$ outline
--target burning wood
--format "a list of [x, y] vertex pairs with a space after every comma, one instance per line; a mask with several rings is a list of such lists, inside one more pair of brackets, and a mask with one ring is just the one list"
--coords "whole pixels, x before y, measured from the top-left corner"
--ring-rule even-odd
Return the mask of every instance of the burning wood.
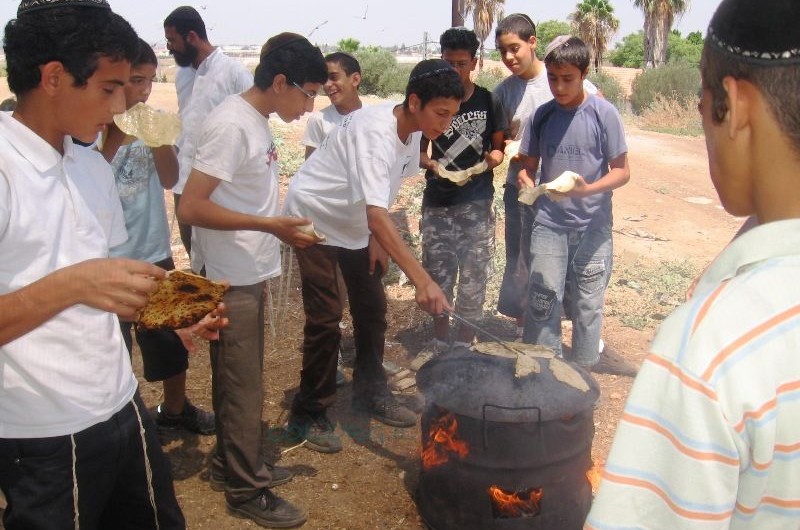
[[591, 469], [586, 473], [587, 478], [591, 486], [592, 492], [594, 494], [596, 494], [599, 488], [603, 467], [602, 463], [595, 463]]
[[530, 517], [538, 515], [541, 510], [540, 504], [543, 494], [543, 488], [532, 488], [519, 492], [508, 492], [496, 486], [491, 486], [488, 491], [490, 497], [495, 518], [515, 518]]
[[457, 422], [453, 413], [449, 413], [440, 417], [431, 424], [429, 431], [429, 438], [422, 451], [421, 456], [423, 469], [429, 469], [446, 463], [450, 458], [451, 454], [455, 455], [459, 458], [463, 458], [469, 453], [469, 449], [468, 445], [465, 441], [461, 440], [457, 431]]

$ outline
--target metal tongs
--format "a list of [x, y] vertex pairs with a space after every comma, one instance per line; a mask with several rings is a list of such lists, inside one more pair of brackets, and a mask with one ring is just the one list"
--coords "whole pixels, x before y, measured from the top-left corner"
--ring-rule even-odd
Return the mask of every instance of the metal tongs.
[[445, 310], [445, 313], [457, 321], [468, 326], [477, 332], [486, 336], [496, 343], [498, 343], [505, 348], [516, 355], [520, 355], [524, 353], [512, 347], [506, 342], [490, 332], [466, 319], [462, 317], [453, 311]]

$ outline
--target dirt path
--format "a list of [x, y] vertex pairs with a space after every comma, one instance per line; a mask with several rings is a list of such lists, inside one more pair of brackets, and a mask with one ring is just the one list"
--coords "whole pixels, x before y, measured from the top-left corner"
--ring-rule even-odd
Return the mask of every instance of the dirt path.
[[[286, 312], [273, 334], [269, 331], [265, 371], [265, 443], [271, 455], [296, 472], [295, 480], [279, 488], [278, 493], [309, 507], [310, 517], [306, 529], [422, 529], [412, 497], [418, 472], [419, 429], [392, 429], [353, 414], [349, 409], [350, 387], [343, 388], [331, 415], [338, 420], [345, 450], [335, 455], [324, 455], [300, 448], [279, 454], [292, 446], [276, 428], [284, 418], [284, 409], [298, 384], [303, 317], [295, 269]], [[623, 326], [627, 306], [642, 297], [626, 279], [632, 270], [654, 267], [657, 272], [664, 262], [683, 260], [701, 269], [726, 244], [740, 223], [722, 210], [708, 176], [703, 138], [683, 138], [643, 131], [630, 124], [626, 126], [632, 172], [631, 182], [615, 193], [615, 269], [603, 336], [607, 342], [637, 364], [643, 359], [655, 328], [651, 322], [641, 330]], [[177, 493], [190, 528], [224, 529], [257, 528], [254, 524], [227, 516], [223, 495], [210, 491], [206, 469], [215, 438], [173, 433], [163, 436], [164, 447], [173, 465]], [[394, 284], [389, 286], [391, 330], [387, 336], [387, 358], [406, 365], [409, 359], [430, 336], [429, 319], [414, 307], [412, 289]], [[598, 463], [604, 460], [632, 380], [613, 376], [597, 376], [603, 395], [595, 416], [596, 431], [593, 453]], [[188, 393], [194, 402], [210, 410], [210, 374], [206, 350], [191, 357]], [[174, 86], [156, 85], [150, 102], [156, 107], [175, 110]], [[151, 407], [160, 401], [161, 385], [142, 383], [142, 396]], [[499, 333], [512, 333], [511, 323], [500, 319], [489, 319]], [[134, 354], [137, 373], [142, 373], [138, 354]], [[183, 258], [176, 238], [176, 257]], [[8, 93], [0, 84], [0, 100]], [[294, 125], [296, 134], [301, 130], [301, 123]], [[408, 184], [420, 186], [418, 178]], [[328, 103], [319, 97], [319, 106]]]

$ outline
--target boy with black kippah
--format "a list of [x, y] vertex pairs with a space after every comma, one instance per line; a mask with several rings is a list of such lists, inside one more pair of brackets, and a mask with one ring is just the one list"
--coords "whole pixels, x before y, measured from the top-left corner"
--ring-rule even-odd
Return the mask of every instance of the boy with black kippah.
[[0, 112], [0, 273], [0, 487], [8, 502], [3, 521], [5, 529], [101, 528], [182, 529], [185, 525], [153, 421], [142, 403], [116, 316], [133, 319], [166, 271], [148, 263], [125, 259], [108, 259], [109, 249], [128, 238], [111, 169], [99, 153], [74, 144], [72, 138], [91, 143], [114, 115], [125, 111], [124, 89], [137, 48], [137, 36], [128, 23], [112, 12], [105, 0], [26, 0], [5, 28], [4, 41], [10, 87], [19, 100], [13, 115]]
[[390, 392], [382, 365], [385, 341], [387, 301], [382, 281], [390, 256], [407, 275], [416, 289], [416, 302], [424, 310], [434, 315], [451, 308], [444, 294], [407, 247], [388, 213], [403, 179], [418, 172], [421, 134], [436, 139], [447, 129], [464, 93], [458, 74], [446, 61], [436, 59], [419, 62], [412, 70], [402, 106], [392, 103], [366, 107], [348, 115], [303, 165], [291, 181], [284, 207], [287, 214], [309, 217], [326, 238], [322, 243], [297, 251], [306, 319], [300, 389], [293, 401], [289, 421], [289, 432], [306, 441], [307, 448], [328, 453], [341, 451], [342, 444], [326, 411], [336, 399], [336, 380], [337, 355], [341, 337], [342, 299], [339, 292], [338, 269], [344, 277], [353, 321], [356, 353], [353, 376], [353, 406], [387, 425], [409, 428], [417, 423], [415, 413], [400, 404]]
[[699, 107], [708, 148], [710, 175], [725, 210], [736, 216], [755, 215], [759, 224], [733, 240], [704, 272], [691, 299], [665, 320], [635, 381], [604, 472], [602, 484], [586, 524], [586, 529], [645, 528], [671, 530], [762, 529], [797, 528], [800, 503], [800, 401], [797, 394], [800, 387], [800, 282], [800, 195], [798, 189], [800, 170], [800, 35], [795, 24], [800, 17], [800, 4], [795, 0], [722, 0], [712, 18], [704, 45], [701, 66], [703, 91]]

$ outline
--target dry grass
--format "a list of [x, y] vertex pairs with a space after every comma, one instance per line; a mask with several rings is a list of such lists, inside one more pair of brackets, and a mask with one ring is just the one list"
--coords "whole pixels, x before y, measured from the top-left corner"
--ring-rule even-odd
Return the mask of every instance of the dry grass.
[[698, 136], [703, 134], [701, 118], [697, 108], [697, 97], [682, 98], [678, 97], [668, 97], [661, 95], [657, 95], [652, 103], [647, 107], [639, 118], [639, 125], [644, 129], [664, 133], [688, 136]]

